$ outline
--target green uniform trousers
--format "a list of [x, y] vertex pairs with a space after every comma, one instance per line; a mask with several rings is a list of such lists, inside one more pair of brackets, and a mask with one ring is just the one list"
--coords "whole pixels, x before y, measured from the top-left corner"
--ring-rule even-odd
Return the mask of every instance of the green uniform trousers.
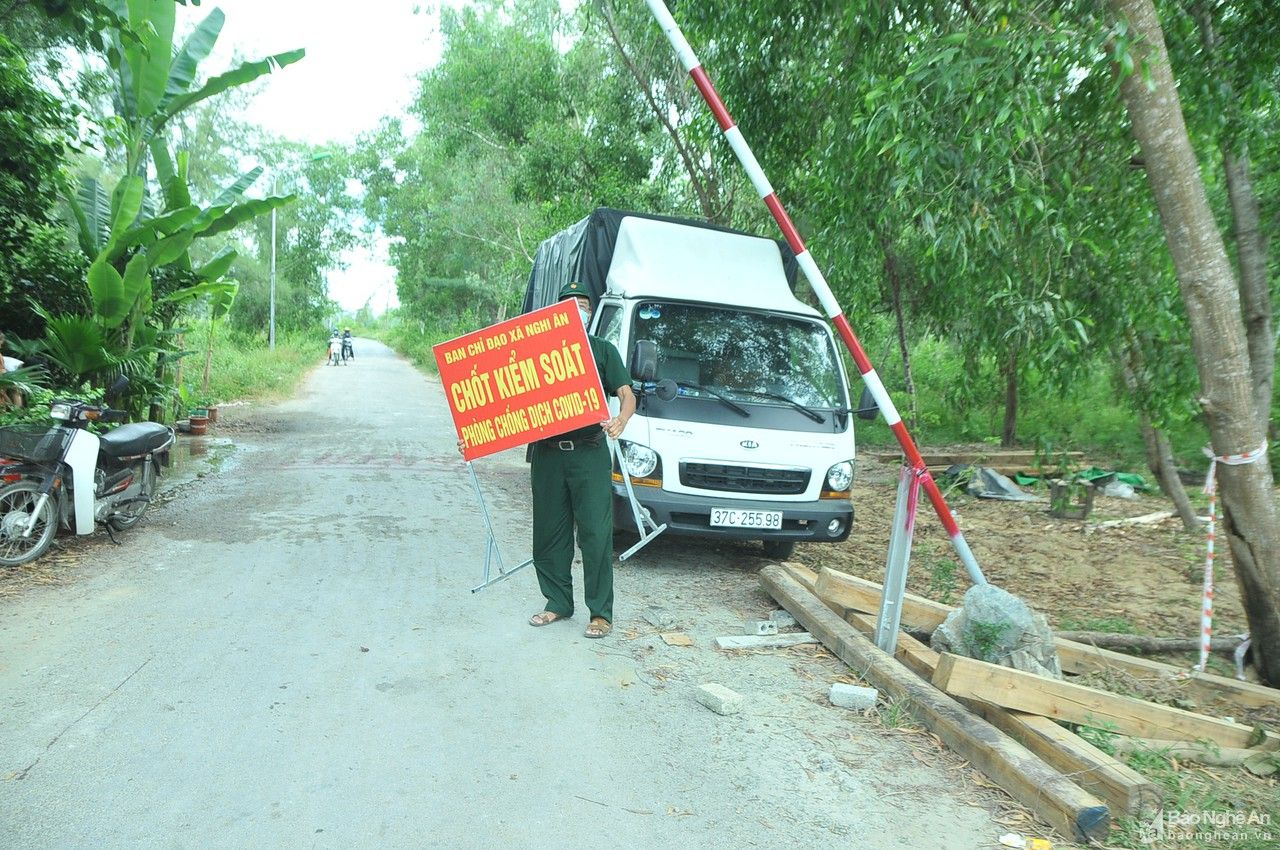
[[533, 507], [533, 538], [532, 553], [541, 591], [547, 600], [545, 610], [568, 617], [574, 613], [574, 601], [571, 568], [573, 558], [575, 525], [584, 568], [584, 597], [591, 616], [613, 621], [613, 529], [610, 452], [602, 436], [599, 445], [592, 447], [580, 444], [572, 451], [563, 451], [553, 446], [535, 444], [532, 453], [531, 484]]

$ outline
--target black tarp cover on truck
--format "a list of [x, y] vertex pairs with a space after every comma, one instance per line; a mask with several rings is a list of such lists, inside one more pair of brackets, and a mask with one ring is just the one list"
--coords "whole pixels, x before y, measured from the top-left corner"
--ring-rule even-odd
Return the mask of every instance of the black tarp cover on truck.
[[[593, 211], [590, 215], [542, 242], [535, 256], [522, 307], [524, 313], [544, 307], [555, 302], [562, 287], [571, 280], [583, 284], [595, 305], [604, 293], [620, 225], [624, 218], [634, 217], [751, 236], [744, 232], [699, 221], [602, 207]], [[778, 245], [788, 285], [794, 293], [798, 271], [795, 255], [785, 241], [773, 240]]]

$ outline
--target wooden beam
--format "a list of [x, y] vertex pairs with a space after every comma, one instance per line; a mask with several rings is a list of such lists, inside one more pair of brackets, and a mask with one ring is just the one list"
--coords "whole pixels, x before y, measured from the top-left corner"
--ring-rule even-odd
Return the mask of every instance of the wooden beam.
[[1107, 802], [1113, 812], [1134, 816], [1148, 815], [1157, 811], [1162, 807], [1163, 789], [1123, 762], [1100, 750], [1078, 735], [1046, 717], [1008, 710], [980, 701], [961, 700], [968, 706], [1082, 787]]
[[969, 658], [943, 653], [932, 680], [937, 687], [957, 697], [986, 701], [1007, 708], [1074, 723], [1104, 728], [1127, 735], [1174, 741], [1211, 740], [1221, 746], [1247, 748], [1254, 731], [1248, 726], [1075, 684], [1056, 680]]
[[[882, 585], [824, 567], [818, 571], [814, 592], [820, 597], [838, 602], [853, 610], [878, 615], [882, 593]], [[904, 594], [901, 623], [905, 626], [920, 628], [928, 632], [934, 631], [955, 608], [912, 594]]]
[[[1208, 673], [1201, 673], [1145, 658], [1137, 657], [1057, 637], [1055, 641], [1063, 671], [1075, 674], [1121, 670], [1140, 680], [1156, 681], [1177, 687], [1189, 699], [1198, 703], [1210, 703], [1223, 699], [1251, 708], [1280, 708], [1280, 689]], [[874, 614], [878, 612], [882, 590], [879, 584], [824, 567], [815, 576], [810, 588], [824, 598], [835, 600], [849, 609]], [[904, 626], [932, 632], [954, 608], [908, 593], [903, 600], [902, 622]], [[793, 563], [787, 567], [808, 569]]]
[[761, 582], [768, 592], [840, 659], [883, 692], [902, 703], [946, 744], [1007, 791], [1014, 799], [1030, 808], [1065, 835], [1081, 841], [1105, 839], [1110, 827], [1110, 812], [1103, 802], [1057, 772], [1038, 757], [986, 721], [971, 714], [953, 698], [939, 692], [894, 661], [830, 609], [781, 566], [771, 565], [760, 571]]
[[[1163, 793], [1160, 787], [1129, 767], [1048, 718], [1019, 712], [1011, 712], [997, 706], [975, 700], [960, 701], [1087, 791], [1105, 801], [1113, 812], [1137, 816], [1157, 811], [1160, 807]], [[926, 680], [931, 678], [941, 655], [908, 634], [898, 634], [895, 658]], [[844, 619], [867, 636], [875, 633], [875, 617], [855, 612], [847, 612]]]
[[1280, 708], [1280, 690], [1255, 683], [1242, 681], [1214, 674], [1197, 672], [1165, 663], [1059, 638], [1055, 642], [1063, 671], [1076, 674], [1121, 670], [1141, 681], [1156, 681], [1175, 686], [1196, 703], [1209, 703], [1224, 699], [1245, 707], [1258, 708]]

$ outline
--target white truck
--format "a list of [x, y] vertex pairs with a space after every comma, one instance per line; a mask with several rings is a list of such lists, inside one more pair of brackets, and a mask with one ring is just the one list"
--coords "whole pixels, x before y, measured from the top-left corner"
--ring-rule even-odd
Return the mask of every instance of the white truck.
[[[541, 244], [526, 291], [525, 312], [551, 304], [566, 281], [584, 283], [595, 305], [591, 332], [616, 345], [636, 381], [638, 408], [618, 443], [638, 502], [651, 520], [675, 534], [763, 540], [767, 556], [787, 558], [798, 541], [835, 542], [847, 539], [853, 518], [850, 490], [855, 468], [854, 415], [847, 376], [829, 327], [817, 311], [794, 297], [797, 263], [786, 243], [694, 221], [602, 208]], [[614, 468], [615, 526], [638, 531], [621, 473]]]

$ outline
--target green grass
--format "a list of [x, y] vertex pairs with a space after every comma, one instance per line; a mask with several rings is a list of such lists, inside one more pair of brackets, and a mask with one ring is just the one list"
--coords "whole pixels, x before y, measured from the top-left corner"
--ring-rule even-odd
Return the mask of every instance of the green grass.
[[1136, 635], [1142, 633], [1130, 621], [1122, 617], [1079, 618], [1068, 616], [1062, 619], [1058, 626], [1058, 630], [1065, 631], [1084, 631]]
[[292, 394], [306, 373], [325, 359], [327, 342], [322, 331], [300, 332], [277, 334], [277, 344], [274, 351], [268, 349], [265, 336], [253, 336], [236, 333], [223, 333], [216, 337], [208, 393], [201, 392], [201, 386], [207, 337], [199, 331], [187, 334], [184, 345], [192, 353], [183, 359], [183, 383], [188, 386], [191, 400], [224, 403], [242, 400], [273, 400], [287, 397]]
[[[1140, 750], [1122, 758], [1128, 765], [1162, 788], [1164, 793], [1163, 812], [1220, 813], [1266, 816], [1271, 825], [1228, 828], [1219, 831], [1247, 833], [1243, 835], [1210, 835], [1195, 841], [1165, 841], [1153, 845], [1142, 833], [1152, 822], [1151, 816], [1138, 818], [1121, 816], [1116, 819], [1107, 842], [1108, 846], [1135, 850], [1155, 846], [1166, 848], [1194, 848], [1206, 850], [1261, 850], [1275, 847], [1280, 839], [1280, 788], [1276, 782], [1251, 775], [1242, 768], [1203, 768], [1197, 765], [1181, 765], [1158, 750]], [[1108, 754], [1115, 755], [1115, 733], [1107, 729], [1083, 727], [1078, 730], [1081, 736]], [[1260, 834], [1270, 832], [1270, 840]], [[1205, 827], [1211, 833], [1214, 827]]]

